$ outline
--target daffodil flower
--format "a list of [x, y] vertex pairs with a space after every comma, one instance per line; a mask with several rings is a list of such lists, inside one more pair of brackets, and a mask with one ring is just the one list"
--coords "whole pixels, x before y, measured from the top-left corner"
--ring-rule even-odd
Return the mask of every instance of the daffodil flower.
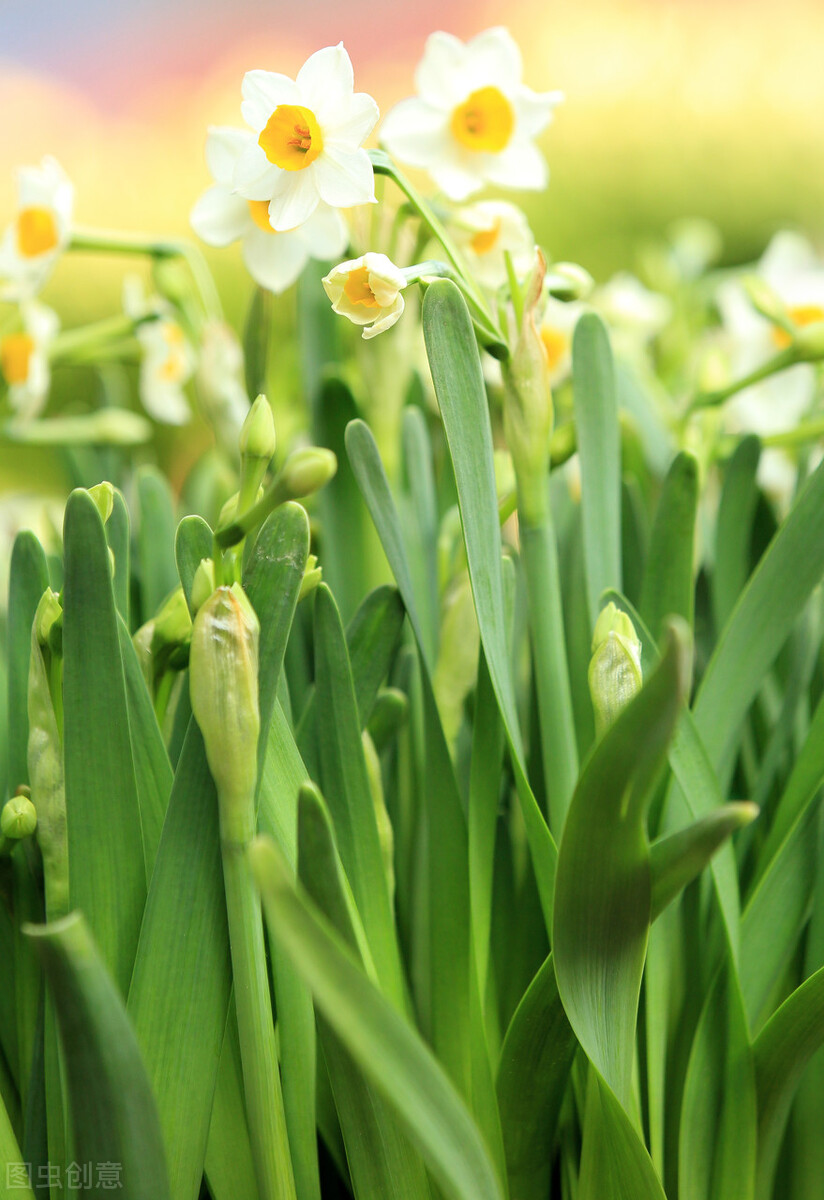
[[242, 116], [255, 134], [242, 149], [234, 168], [233, 186], [245, 199], [267, 203], [271, 226], [278, 232], [290, 231], [306, 222], [321, 204], [340, 209], [375, 201], [373, 167], [362, 145], [378, 121], [379, 111], [374, 99], [365, 93], [353, 93], [353, 67], [342, 44], [317, 51], [307, 60], [294, 81], [283, 75], [261, 70], [248, 71], [242, 82]]
[[572, 341], [575, 325], [585, 308], [581, 303], [564, 303], [549, 296], [546, 301], [539, 326], [539, 335], [547, 355], [550, 385], [554, 387], [560, 383], [570, 374], [572, 361], [571, 355]]
[[0, 372], [8, 387], [8, 398], [17, 418], [23, 421], [33, 420], [41, 413], [47, 399], [51, 378], [48, 349], [58, 331], [59, 321], [55, 311], [33, 300], [24, 303], [21, 307], [23, 330], [0, 337]]
[[41, 289], [69, 241], [74, 197], [73, 186], [63, 170], [54, 158], [44, 157], [39, 166], [20, 167], [16, 172], [17, 192], [17, 213], [0, 241], [0, 300], [16, 302], [32, 296]]
[[250, 407], [244, 377], [244, 359], [242, 347], [232, 329], [222, 321], [209, 320], [200, 329], [200, 354], [195, 378], [202, 410], [213, 425], [221, 442], [228, 445], [235, 444]]
[[465, 44], [450, 34], [439, 32], [430, 35], [415, 77], [419, 96], [403, 100], [385, 117], [380, 138], [389, 153], [401, 161], [427, 170], [438, 187], [452, 200], [462, 201], [485, 184], [527, 189], [542, 189], [548, 181], [548, 167], [534, 140], [551, 121], [553, 109], [563, 96], [559, 91], [538, 94], [522, 84], [522, 62], [519, 49], [507, 30], [498, 26], [482, 33]]
[[524, 213], [514, 205], [504, 201], [489, 200], [458, 208], [451, 222], [452, 231], [476, 280], [484, 287], [496, 289], [507, 281], [506, 253], [510, 254], [516, 275], [521, 278], [530, 272], [534, 256], [535, 240]]
[[269, 205], [266, 200], [246, 199], [234, 190], [233, 181], [235, 169], [244, 152], [254, 140], [254, 135], [246, 131], [225, 127], [210, 128], [206, 144], [207, 164], [216, 183], [199, 198], [193, 209], [190, 219], [193, 229], [207, 244], [223, 247], [240, 238], [244, 262], [252, 278], [260, 285], [276, 293], [282, 292], [294, 283], [310, 258], [330, 260], [337, 258], [344, 252], [348, 241], [347, 227], [340, 213], [321, 201], [303, 225], [290, 231], [276, 232], [269, 219]]
[[369, 339], [386, 330], [396, 323], [404, 309], [403, 289], [407, 286], [406, 275], [384, 254], [370, 252], [359, 258], [339, 264], [323, 280], [323, 285], [335, 312], [345, 316], [355, 324], [363, 326], [362, 338]]
[[185, 424], [192, 414], [184, 390], [196, 367], [196, 354], [169, 305], [159, 297], [145, 298], [140, 280], [132, 275], [124, 281], [123, 303], [126, 314], [137, 322], [135, 333], [141, 348], [139, 387], [141, 403], [148, 414], [159, 422], [178, 425]]

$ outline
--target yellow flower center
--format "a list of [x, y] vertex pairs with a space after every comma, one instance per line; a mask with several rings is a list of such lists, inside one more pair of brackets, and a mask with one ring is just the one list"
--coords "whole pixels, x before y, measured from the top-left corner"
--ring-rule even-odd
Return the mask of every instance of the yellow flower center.
[[12, 385], [25, 383], [28, 378], [31, 358], [35, 348], [34, 340], [29, 334], [21, 332], [9, 335], [0, 341], [0, 368], [8, 384]]
[[[824, 308], [818, 305], [811, 304], [792, 307], [788, 309], [788, 315], [793, 325], [798, 328], [819, 322], [824, 321]], [[789, 346], [792, 340], [788, 332], [776, 325], [773, 329], [773, 341], [780, 348], [785, 348]]]
[[314, 113], [306, 107], [294, 105], [279, 105], [273, 112], [259, 137], [259, 143], [270, 162], [283, 169], [293, 171], [304, 169], [317, 159], [323, 150], [323, 137]]
[[269, 206], [269, 201], [263, 200], [249, 200], [248, 205], [251, 218], [258, 227], [265, 232], [274, 234], [276, 232], [271, 225], [268, 212]]
[[557, 369], [563, 358], [569, 344], [569, 338], [564, 332], [550, 326], [544, 325], [540, 331], [540, 336], [547, 354], [548, 365], [551, 373]]
[[471, 150], [498, 153], [506, 148], [514, 130], [515, 120], [513, 109], [509, 101], [497, 87], [489, 86], [472, 92], [465, 101], [453, 110], [450, 123], [451, 132], [459, 144]]
[[186, 376], [186, 359], [184, 354], [185, 340], [184, 333], [180, 326], [173, 322], [168, 321], [163, 323], [161, 333], [169, 352], [167, 357], [159, 367], [158, 374], [161, 379], [167, 382], [179, 382]]
[[56, 223], [53, 213], [49, 208], [33, 206], [21, 210], [17, 219], [17, 241], [20, 254], [25, 257], [35, 257], [55, 249], [60, 242]]
[[501, 220], [498, 218], [490, 229], [480, 231], [473, 236], [470, 243], [471, 248], [475, 254], [482, 255], [490, 252], [494, 249], [500, 235], [501, 229]]
[[352, 304], [372, 308], [379, 308], [380, 306], [373, 292], [369, 282], [369, 274], [368, 269], [364, 266], [350, 272], [344, 286], [344, 293]]

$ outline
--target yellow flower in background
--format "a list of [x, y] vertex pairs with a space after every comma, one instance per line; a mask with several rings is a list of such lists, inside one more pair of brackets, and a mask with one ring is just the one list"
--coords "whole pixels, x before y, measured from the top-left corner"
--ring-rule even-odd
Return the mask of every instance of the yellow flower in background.
[[248, 200], [236, 193], [233, 186], [235, 168], [244, 151], [254, 140], [254, 135], [246, 131], [225, 127], [214, 127], [209, 130], [206, 145], [206, 160], [215, 183], [198, 199], [190, 215], [191, 228], [209, 245], [223, 247], [240, 238], [244, 262], [253, 279], [262, 286], [276, 293], [282, 292], [294, 283], [310, 258], [329, 260], [337, 258], [345, 251], [348, 240], [347, 226], [339, 211], [321, 202], [302, 225], [292, 231], [276, 232], [270, 223], [269, 206], [265, 200]]
[[389, 153], [401, 161], [427, 170], [438, 187], [452, 200], [462, 201], [485, 184], [516, 188], [542, 189], [548, 181], [548, 166], [533, 141], [550, 122], [554, 108], [563, 98], [559, 91], [540, 94], [522, 85], [523, 66], [519, 49], [507, 30], [498, 26], [482, 33], [465, 44], [452, 35], [440, 31], [430, 36], [415, 76], [419, 96], [399, 102], [384, 119], [380, 138]]
[[55, 158], [44, 157], [39, 166], [20, 167], [16, 172], [17, 192], [17, 213], [0, 241], [0, 300], [19, 301], [32, 296], [43, 286], [69, 240], [75, 189]]
[[7, 334], [0, 339], [0, 372], [8, 388], [8, 399], [16, 417], [22, 421], [29, 421], [40, 415], [47, 400], [51, 379], [48, 349], [59, 329], [59, 319], [52, 309], [35, 301], [29, 301], [21, 305], [22, 330]]
[[565, 303], [551, 297], [547, 298], [539, 326], [539, 334], [547, 356], [550, 386], [555, 386], [564, 380], [571, 372], [572, 354], [572, 340], [576, 323], [586, 307], [582, 304], [573, 302]]
[[453, 216], [450, 227], [474, 276], [482, 286], [495, 289], [507, 282], [505, 252], [510, 254], [517, 278], [524, 278], [533, 265], [535, 240], [525, 214], [514, 205], [505, 201], [490, 200], [477, 202], [458, 209]]
[[339, 264], [323, 280], [323, 285], [335, 312], [345, 316], [355, 324], [364, 326], [362, 336], [368, 340], [395, 324], [404, 310], [403, 290], [406, 286], [406, 278], [403, 272], [384, 254], [370, 252], [359, 258]]
[[291, 231], [308, 220], [321, 204], [344, 208], [375, 201], [373, 166], [362, 144], [374, 128], [380, 112], [372, 96], [354, 92], [353, 67], [342, 43], [316, 52], [306, 62], [294, 80], [283, 75], [262, 70], [249, 71], [243, 78], [242, 116], [255, 133], [241, 150], [234, 168], [233, 186], [245, 199], [267, 203], [271, 226], [279, 232]]
[[195, 351], [175, 317], [170, 305], [159, 297], [145, 297], [141, 280], [134, 275], [124, 279], [123, 306], [126, 314], [138, 323], [134, 331], [141, 348], [139, 391], [141, 402], [146, 412], [158, 422], [177, 425], [185, 424], [190, 418], [191, 412], [185, 392], [185, 386], [193, 375], [197, 361]]

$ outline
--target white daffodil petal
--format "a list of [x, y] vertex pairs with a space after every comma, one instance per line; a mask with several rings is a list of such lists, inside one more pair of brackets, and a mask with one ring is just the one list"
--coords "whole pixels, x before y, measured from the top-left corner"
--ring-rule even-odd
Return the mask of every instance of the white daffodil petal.
[[509, 147], [497, 155], [486, 155], [483, 171], [485, 179], [490, 183], [513, 188], [534, 189], [541, 189], [546, 186], [549, 176], [548, 166], [542, 154], [532, 143], [524, 142]]
[[243, 100], [241, 111], [243, 118], [256, 132], [260, 132], [265, 126], [274, 109], [281, 104], [301, 104], [300, 90], [295, 82], [284, 75], [264, 70], [257, 69], [245, 73], [242, 83], [242, 92]]
[[278, 189], [272, 197], [269, 206], [269, 217], [273, 228], [281, 232], [288, 232], [301, 225], [312, 216], [320, 201], [318, 182], [314, 177], [320, 164], [318, 161], [302, 172], [281, 172], [277, 184]]
[[217, 247], [224, 247], [241, 237], [249, 222], [249, 210], [247, 201], [233, 192], [224, 184], [216, 184], [205, 192], [195, 204], [190, 214], [190, 223], [195, 233], [207, 244]]
[[208, 168], [216, 183], [232, 186], [235, 164], [243, 149], [253, 138], [251, 132], [230, 127], [210, 127], [206, 141], [205, 155]]
[[331, 148], [313, 165], [317, 189], [323, 202], [337, 208], [344, 208], [375, 201], [373, 168], [366, 151], [359, 150], [354, 153], [343, 152]]
[[483, 178], [477, 174], [466, 169], [455, 162], [444, 161], [429, 167], [429, 172], [436, 185], [450, 199], [457, 202], [461, 202], [480, 189], [483, 185]]
[[342, 43], [335, 46], [326, 47], [312, 54], [297, 73], [296, 84], [304, 103], [317, 114], [322, 123], [344, 109], [353, 95], [354, 77], [352, 63]]
[[523, 69], [521, 54], [518, 46], [506, 28], [498, 26], [485, 30], [466, 44], [467, 67], [472, 73], [472, 87], [496, 86], [506, 92], [516, 88], [520, 85]]
[[314, 258], [334, 260], [344, 253], [349, 239], [349, 232], [345, 221], [339, 211], [321, 203], [315, 212], [297, 232]]
[[236, 161], [232, 184], [234, 189], [248, 199], [265, 200], [270, 198], [282, 175], [287, 174], [278, 167], [270, 163], [264, 152], [255, 139], [250, 139], [242, 149]]
[[391, 306], [384, 310], [379, 318], [372, 325], [365, 328], [362, 333], [362, 337], [367, 340], [383, 332], [395, 324], [403, 313], [405, 305], [403, 296], [399, 294]]
[[454, 86], [453, 82], [461, 71], [466, 60], [466, 46], [456, 37], [441, 30], [430, 35], [426, 43], [423, 56], [415, 72], [415, 85], [421, 97], [434, 107], [447, 111], [462, 97], [453, 94]]
[[173, 425], [182, 425], [187, 423], [191, 415], [189, 406], [183, 391], [179, 386], [159, 380], [151, 372], [146, 372], [141, 385], [141, 401], [146, 412], [158, 422]]
[[242, 252], [244, 261], [253, 279], [262, 286], [275, 293], [282, 293], [295, 282], [310, 257], [309, 251], [304, 241], [295, 233], [268, 234], [262, 230], [255, 228], [244, 238]]
[[365, 93], [358, 93], [349, 97], [336, 112], [330, 115], [323, 125], [326, 147], [335, 147], [351, 153], [356, 152], [374, 128], [379, 118], [379, 109], [373, 98]]
[[413, 166], [428, 167], [432, 162], [449, 156], [452, 143], [448, 131], [448, 124], [445, 114], [426, 101], [414, 97], [399, 102], [384, 118], [380, 133], [380, 141], [394, 157]]
[[537, 93], [523, 86], [513, 100], [517, 121], [519, 138], [533, 138], [540, 134], [548, 125], [552, 119], [554, 108], [563, 101], [563, 93], [557, 90], [545, 93]]

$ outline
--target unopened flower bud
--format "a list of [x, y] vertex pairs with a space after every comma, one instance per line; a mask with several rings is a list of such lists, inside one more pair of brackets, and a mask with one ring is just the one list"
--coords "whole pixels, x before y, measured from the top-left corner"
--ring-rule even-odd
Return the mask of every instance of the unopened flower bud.
[[34, 630], [37, 641], [43, 647], [49, 646], [52, 629], [56, 623], [62, 624], [62, 609], [58, 596], [51, 588], [47, 588], [41, 598], [35, 613], [34, 624]]
[[595, 718], [597, 736], [602, 735], [642, 686], [641, 645], [630, 618], [611, 602], [600, 614], [596, 623], [592, 643], [592, 654], [588, 674], [588, 682]]
[[218, 588], [199, 609], [193, 625], [190, 655], [190, 693], [193, 712], [203, 737], [208, 763], [217, 788], [220, 804], [222, 837], [229, 841], [244, 842], [254, 834], [254, 796], [257, 774], [257, 753], [260, 728], [258, 692], [258, 658], [259, 624], [256, 614], [239, 584]]
[[188, 639], [193, 624], [182, 586], [179, 585], [166, 599], [154, 619], [151, 646], [153, 654], [166, 647], [180, 644]]
[[210, 558], [205, 558], [199, 564], [192, 583], [190, 608], [192, 613], [196, 614], [215, 589], [215, 568], [214, 561]]
[[546, 282], [547, 289], [554, 298], [564, 301], [578, 301], [586, 299], [591, 293], [594, 287], [594, 280], [587, 270], [578, 264], [569, 262], [554, 263], [547, 273]]
[[276, 431], [271, 407], [266, 397], [261, 393], [253, 403], [244, 421], [239, 438], [239, 448], [242, 456], [263, 460], [268, 464], [276, 450]]
[[337, 468], [337, 458], [331, 450], [312, 446], [293, 451], [286, 460], [279, 479], [279, 483], [284, 502], [288, 499], [297, 500], [308, 496], [324, 487], [335, 475]]
[[93, 500], [100, 514], [103, 524], [105, 525], [113, 511], [114, 489], [111, 483], [107, 482], [103, 482], [89, 489], [89, 494]]
[[[240, 499], [240, 492], [236, 492], [226, 500], [221, 509], [218, 520], [218, 528], [223, 527], [235, 518], [238, 514], [238, 507]], [[264, 493], [262, 487], [258, 487], [255, 503], [259, 502], [262, 498]]]
[[307, 596], [319, 585], [322, 580], [322, 569], [317, 564], [317, 557], [312, 553], [308, 557], [302, 580], [298, 597], [298, 603]]
[[19, 840], [34, 833], [37, 823], [37, 816], [35, 806], [27, 796], [21, 794], [13, 797], [6, 802], [0, 813], [0, 831], [4, 837]]

